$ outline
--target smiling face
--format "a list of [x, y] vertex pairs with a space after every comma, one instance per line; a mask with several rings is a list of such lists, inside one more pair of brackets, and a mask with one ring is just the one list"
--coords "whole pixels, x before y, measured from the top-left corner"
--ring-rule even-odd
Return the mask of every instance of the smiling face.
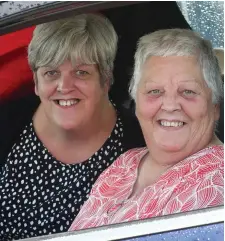
[[174, 159], [181, 160], [190, 155], [203, 148], [209, 144], [213, 135], [215, 122], [219, 117], [218, 107], [212, 104], [212, 95], [210, 90], [206, 85], [196, 58], [185, 56], [173, 56], [165, 57], [153, 56], [148, 59], [143, 67], [142, 76], [138, 87], [136, 99], [136, 113], [143, 131], [146, 141], [150, 151], [157, 156], [161, 153], [169, 153], [177, 157]]
[[41, 104], [40, 108], [42, 108], [44, 114], [52, 123], [57, 125], [57, 126], [67, 130], [87, 127], [90, 122], [95, 120], [101, 112], [107, 100], [108, 88], [106, 83], [103, 87], [100, 83], [100, 76], [97, 65], [78, 64], [73, 67], [70, 61], [66, 61], [57, 68], [45, 67], [41, 67], [37, 70], [35, 91], [41, 100]]

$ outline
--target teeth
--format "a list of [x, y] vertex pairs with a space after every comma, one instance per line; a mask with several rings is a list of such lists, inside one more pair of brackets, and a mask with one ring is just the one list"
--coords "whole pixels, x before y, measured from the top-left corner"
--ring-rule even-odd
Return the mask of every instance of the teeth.
[[59, 100], [58, 102], [60, 106], [71, 106], [77, 103], [79, 101], [77, 100]]
[[159, 123], [163, 126], [172, 127], [170, 126], [175, 127], [176, 127], [184, 125], [184, 122], [172, 122], [166, 121], [162, 121]]

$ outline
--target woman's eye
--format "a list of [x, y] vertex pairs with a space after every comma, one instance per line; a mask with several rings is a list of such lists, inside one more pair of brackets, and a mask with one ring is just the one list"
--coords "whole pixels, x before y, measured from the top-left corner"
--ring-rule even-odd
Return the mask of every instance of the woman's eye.
[[89, 74], [87, 71], [79, 70], [77, 72], [76, 70], [76, 75], [80, 76], [84, 76]]
[[44, 74], [50, 77], [53, 77], [57, 75], [59, 73], [57, 71], [53, 70], [52, 71], [48, 71]]
[[188, 95], [195, 95], [196, 93], [194, 91], [190, 90], [185, 90], [183, 91], [184, 95], [190, 96]]
[[148, 94], [154, 95], [158, 95], [162, 92], [158, 89], [153, 89], [155, 90], [148, 91]]

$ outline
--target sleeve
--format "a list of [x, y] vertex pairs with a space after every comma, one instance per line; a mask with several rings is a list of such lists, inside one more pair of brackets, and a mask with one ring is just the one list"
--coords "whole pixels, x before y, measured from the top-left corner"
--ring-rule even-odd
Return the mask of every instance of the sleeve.
[[88, 200], [85, 202], [77, 216], [68, 230], [70, 231], [89, 228], [104, 225], [104, 215], [102, 215], [107, 208], [107, 205], [112, 201], [110, 197], [117, 187], [119, 190], [119, 185], [117, 185], [121, 180], [121, 174], [123, 173], [123, 169], [127, 166], [126, 163], [132, 153], [132, 150], [126, 152], [119, 157], [117, 159], [114, 163], [101, 174], [93, 186]]

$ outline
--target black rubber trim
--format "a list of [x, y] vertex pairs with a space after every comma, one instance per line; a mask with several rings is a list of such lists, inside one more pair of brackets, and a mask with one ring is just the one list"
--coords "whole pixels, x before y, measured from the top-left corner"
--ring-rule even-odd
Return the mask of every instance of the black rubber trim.
[[12, 14], [9, 16], [3, 17], [0, 21], [0, 35], [6, 34], [15, 31], [28, 27], [46, 22], [53, 21], [57, 19], [64, 18], [68, 17], [72, 15], [77, 15], [83, 13], [101, 11], [106, 9], [119, 7], [134, 4], [141, 3], [137, 1], [131, 2], [133, 1], [73, 1], [66, 1], [64, 2], [55, 2], [39, 6], [16, 13]]

